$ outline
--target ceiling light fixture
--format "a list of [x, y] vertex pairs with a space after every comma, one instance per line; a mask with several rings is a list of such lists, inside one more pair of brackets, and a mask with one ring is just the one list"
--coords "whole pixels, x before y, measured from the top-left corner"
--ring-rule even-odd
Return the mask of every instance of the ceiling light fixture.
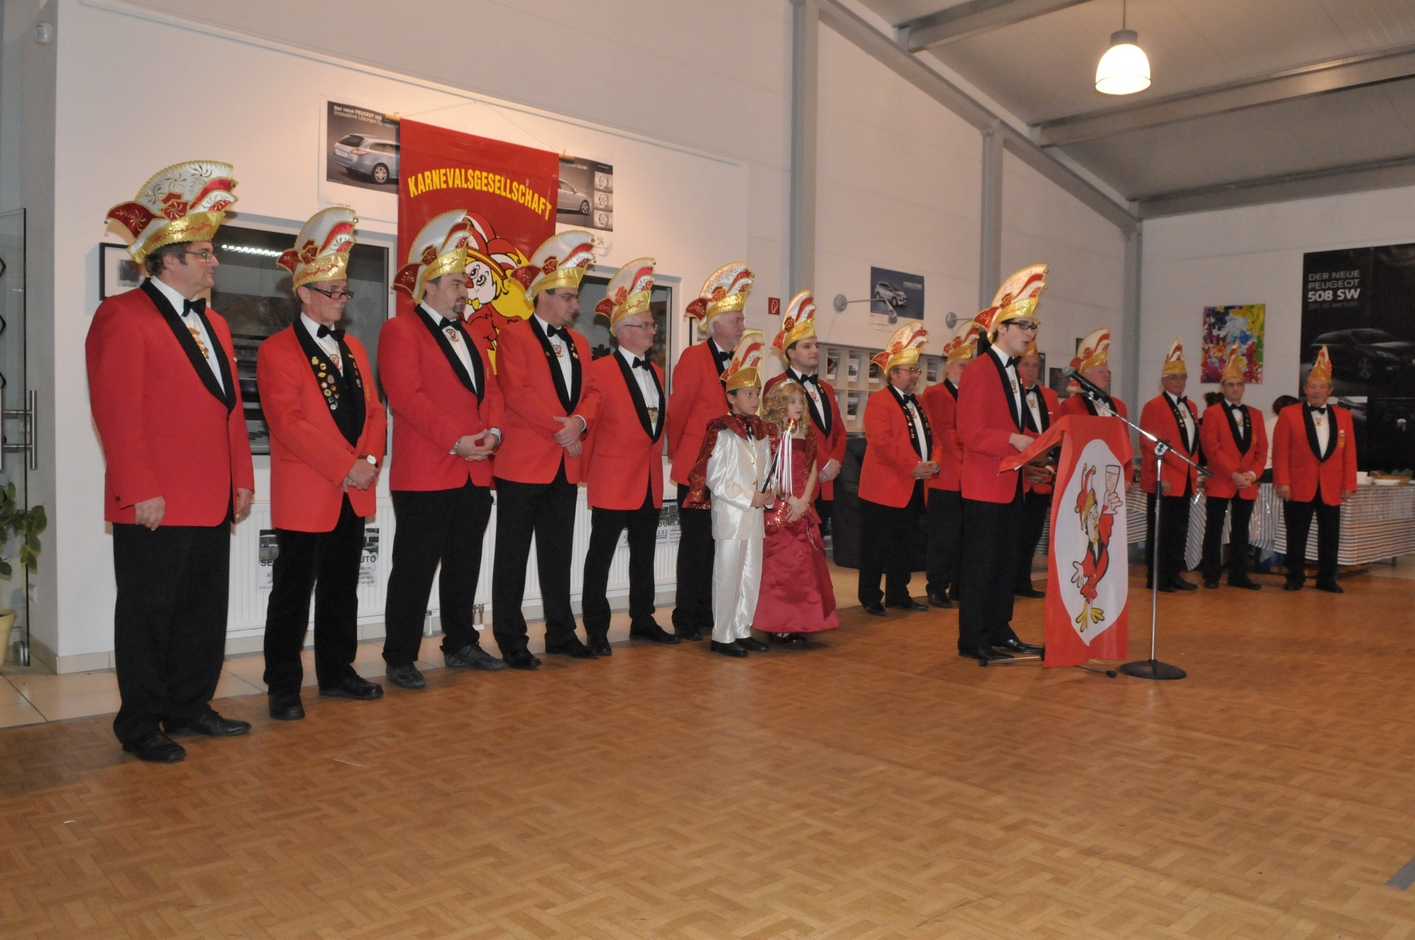
[[1099, 92], [1112, 95], [1127, 95], [1145, 90], [1151, 83], [1149, 62], [1145, 53], [1138, 45], [1138, 32], [1126, 28], [1126, 2], [1122, 0], [1122, 30], [1112, 33], [1111, 46], [1101, 59], [1097, 68], [1095, 86]]

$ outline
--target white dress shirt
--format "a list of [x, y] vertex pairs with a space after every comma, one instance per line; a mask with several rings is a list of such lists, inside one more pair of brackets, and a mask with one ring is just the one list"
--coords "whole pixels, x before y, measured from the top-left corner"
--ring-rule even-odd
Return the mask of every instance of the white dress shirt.
[[572, 369], [571, 358], [568, 340], [559, 335], [549, 337], [549, 333], [552, 327], [536, 313], [533, 318], [539, 323], [542, 333], [546, 335], [554, 353], [555, 360], [560, 369], [566, 390], [570, 390], [572, 385]]
[[809, 398], [816, 405], [816, 412], [824, 418], [827, 406], [823, 405], [820, 393], [817, 384], [813, 382], [805, 381], [805, 376], [788, 367], [786, 370], [787, 378], [800, 384]]
[[443, 316], [425, 305], [423, 309], [444, 334], [461, 362], [472, 384], [472, 389], [474, 393], [479, 391], [476, 385], [476, 373], [473, 367], [471, 357], [473, 353], [461, 332], [456, 329], [454, 321]]
[[1015, 361], [1010, 357], [1006, 357], [1006, 361], [1003, 353], [995, 346], [990, 346], [988, 352], [995, 357], [998, 363], [1004, 365], [1004, 374], [1007, 376], [1017, 415], [1022, 417], [1023, 400], [1021, 392], [1021, 384], [1017, 374]]
[[1030, 391], [1024, 396], [1027, 406], [1031, 413], [1033, 418], [1035, 428], [1040, 432], [1043, 427], [1041, 415], [1041, 396], [1039, 387]]
[[194, 312], [184, 313], [186, 300], [180, 293], [156, 277], [148, 279], [173, 306], [179, 317], [197, 341], [200, 349], [204, 350], [204, 356], [219, 386], [225, 391], [217, 358], [220, 348], [206, 329], [200, 317]]
[[326, 354], [336, 369], [342, 373], [343, 369], [342, 358], [337, 340], [331, 335], [319, 336], [318, 331], [322, 325], [308, 317], [305, 313], [301, 312], [299, 319], [313, 340]]
[[1327, 405], [1325, 416], [1313, 411], [1312, 418], [1320, 453], [1326, 454], [1331, 432], [1331, 427], [1334, 420], [1331, 406]]
[[1194, 422], [1187, 405], [1180, 402], [1177, 398], [1166, 391], [1164, 395], [1173, 408], [1177, 410], [1182, 419], [1182, 426], [1187, 448], [1191, 451], [1197, 449], [1197, 441]]
[[921, 461], [926, 461], [930, 459], [929, 455], [923, 452], [928, 448], [928, 437], [925, 431], [921, 410], [918, 406], [915, 398], [911, 397], [907, 402], [902, 400], [903, 394], [890, 385], [891, 390], [901, 402], [909, 415], [915, 430], [915, 436], [917, 440], [916, 449], [920, 456]]
[[647, 363], [648, 360], [625, 350], [621, 347], [617, 351], [623, 362], [630, 367], [630, 373], [635, 377], [642, 395], [645, 406], [651, 410], [660, 408], [660, 400], [659, 391], [654, 377], [651, 373], [652, 366], [648, 369], [636, 368], [634, 363], [642, 361]]

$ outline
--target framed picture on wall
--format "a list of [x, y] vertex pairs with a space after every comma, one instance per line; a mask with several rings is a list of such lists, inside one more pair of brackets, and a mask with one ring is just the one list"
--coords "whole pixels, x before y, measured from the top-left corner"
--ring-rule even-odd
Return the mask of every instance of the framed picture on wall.
[[100, 301], [138, 287], [145, 276], [142, 266], [133, 260], [125, 246], [111, 243], [100, 243], [100, 286], [99, 297]]

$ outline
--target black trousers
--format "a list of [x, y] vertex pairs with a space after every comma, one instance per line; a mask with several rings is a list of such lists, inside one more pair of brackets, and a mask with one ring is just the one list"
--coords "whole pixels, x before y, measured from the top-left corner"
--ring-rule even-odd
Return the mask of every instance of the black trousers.
[[583, 619], [587, 637], [605, 636], [610, 628], [611, 611], [607, 596], [608, 575], [621, 531], [628, 530], [631, 626], [647, 626], [654, 623], [656, 534], [661, 511], [654, 506], [651, 486], [640, 509], [618, 510], [592, 508], [592, 529], [584, 567], [582, 598]]
[[274, 565], [264, 638], [265, 680], [271, 694], [299, 692], [303, 678], [301, 652], [308, 625], [312, 589], [315, 601], [314, 633], [316, 678], [321, 689], [336, 685], [355, 672], [352, 665], [357, 652], [358, 580], [364, 542], [365, 519], [355, 513], [346, 494], [336, 526], [330, 532], [316, 533], [276, 528], [277, 556]]
[[703, 631], [710, 631], [713, 625], [712, 600], [712, 587], [715, 550], [710, 509], [683, 509], [682, 505], [690, 490], [686, 485], [678, 484], [680, 538], [676, 566], [676, 594], [672, 622], [675, 628], [696, 628]]
[[959, 581], [959, 568], [962, 546], [962, 497], [959, 491], [934, 489], [927, 494], [927, 525], [928, 537], [926, 561], [927, 590], [930, 595], [946, 593], [951, 587], [956, 593]]
[[1284, 515], [1287, 532], [1287, 582], [1299, 585], [1304, 584], [1306, 551], [1312, 517], [1316, 516], [1318, 527], [1318, 565], [1317, 584], [1322, 585], [1335, 584], [1337, 577], [1340, 523], [1340, 505], [1328, 505], [1322, 501], [1319, 491], [1311, 502], [1284, 501]]
[[528, 635], [522, 608], [529, 555], [533, 536], [536, 546], [538, 575], [546, 627], [545, 640], [548, 648], [575, 636], [576, 621], [571, 605], [571, 563], [577, 487], [567, 482], [563, 460], [554, 480], [545, 484], [528, 484], [496, 478], [499, 497], [492, 590], [494, 635], [503, 654], [507, 655], [527, 649]]
[[1250, 549], [1249, 535], [1250, 523], [1255, 501], [1239, 497], [1223, 498], [1206, 495], [1206, 516], [1201, 567], [1205, 581], [1218, 581], [1223, 571], [1222, 548], [1222, 530], [1226, 514], [1231, 504], [1232, 510], [1229, 543], [1228, 584], [1242, 583], [1248, 580], [1248, 565]]
[[[1161, 587], [1178, 579], [1181, 571], [1185, 570], [1185, 553], [1189, 522], [1191, 489], [1186, 489], [1186, 494], [1157, 497], [1163, 499], [1159, 551], [1159, 573]], [[1152, 560], [1155, 543], [1155, 512], [1157, 493], [1147, 494], [1147, 543], [1146, 566], [1147, 586], [1150, 586], [1154, 569]]]
[[1014, 608], [1014, 586], [1018, 537], [1017, 532], [1022, 516], [1023, 500], [1020, 479], [1017, 492], [1011, 502], [1001, 504], [963, 498], [963, 551], [960, 576], [959, 625], [958, 650], [971, 653], [983, 645], [999, 645], [1017, 638], [1010, 625]]
[[[905, 507], [892, 507], [860, 499], [860, 555], [857, 594], [862, 605], [910, 603], [909, 585], [911, 577], [910, 553], [914, 544], [914, 535], [920, 515], [924, 512], [923, 482], [916, 482], [910, 501]], [[879, 589], [882, 576], [885, 584], [884, 592]]]
[[469, 645], [480, 646], [474, 623], [474, 607], [484, 537], [493, 502], [490, 490], [470, 482], [456, 489], [425, 491], [393, 491], [391, 495], [397, 520], [385, 606], [386, 639], [382, 656], [389, 665], [412, 664], [418, 657], [433, 579], [440, 562], [439, 595], [444, 653], [454, 653]]
[[1018, 530], [1018, 543], [1016, 559], [1014, 590], [1028, 590], [1033, 588], [1032, 563], [1051, 509], [1053, 496], [1049, 493], [1028, 492], [1024, 494]]
[[819, 527], [823, 540], [830, 528], [830, 522], [833, 510], [833, 499], [825, 499], [819, 496], [815, 501], [814, 506], [821, 521]]
[[228, 521], [212, 527], [162, 525], [156, 531], [134, 524], [113, 524], [114, 565], [117, 588], [114, 628], [115, 662], [121, 705], [113, 724], [114, 735], [124, 744], [133, 743], [165, 726], [171, 729], [188, 725], [208, 713], [224, 660], [227, 619], [231, 530]]

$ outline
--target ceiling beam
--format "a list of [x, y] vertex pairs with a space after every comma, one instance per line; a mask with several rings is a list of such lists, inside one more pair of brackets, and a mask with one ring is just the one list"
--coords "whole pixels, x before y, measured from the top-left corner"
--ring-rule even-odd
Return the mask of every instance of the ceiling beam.
[[958, 5], [908, 21], [898, 26], [900, 40], [911, 53], [940, 46], [993, 30], [1019, 23], [1032, 18], [1080, 4], [1087, 0], [969, 0]]
[[819, 21], [824, 24], [969, 124], [980, 131], [996, 127], [1007, 150], [1123, 231], [1129, 232], [1138, 228], [1139, 218], [1126, 206], [1116, 201], [1074, 171], [1040, 148], [1024, 135], [1003, 122], [995, 115], [837, 0], [819, 0]]
[[1415, 156], [1363, 164], [1334, 167], [1310, 172], [1290, 174], [1153, 195], [1139, 200], [1140, 216], [1145, 219], [1205, 211], [1415, 185]]
[[1415, 44], [1377, 52], [1321, 62], [1229, 83], [1041, 123], [1036, 128], [1036, 140], [1043, 147], [1065, 146], [1179, 122], [1415, 76]]

